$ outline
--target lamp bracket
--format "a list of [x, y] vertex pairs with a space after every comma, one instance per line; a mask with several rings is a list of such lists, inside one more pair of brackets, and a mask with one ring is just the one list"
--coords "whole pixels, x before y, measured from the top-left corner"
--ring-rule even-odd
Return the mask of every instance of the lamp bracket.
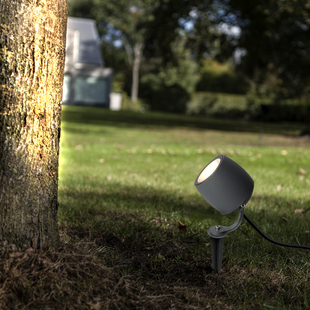
[[224, 244], [224, 237], [229, 233], [237, 229], [240, 225], [244, 216], [244, 206], [246, 205], [242, 205], [241, 207], [240, 205], [240, 213], [238, 218], [236, 222], [233, 224], [227, 227], [228, 226], [222, 226], [218, 225], [210, 227], [208, 231], [208, 233], [211, 238], [211, 242], [212, 262], [212, 268], [217, 271], [220, 271], [222, 267], [223, 250]]
[[218, 225], [210, 227], [207, 232], [211, 238], [219, 239], [223, 238], [229, 233], [237, 229], [240, 225], [243, 219], [244, 215], [244, 206], [246, 205], [242, 205], [241, 207], [240, 205], [240, 213], [238, 218], [236, 222], [233, 224], [229, 226], [224, 226]]

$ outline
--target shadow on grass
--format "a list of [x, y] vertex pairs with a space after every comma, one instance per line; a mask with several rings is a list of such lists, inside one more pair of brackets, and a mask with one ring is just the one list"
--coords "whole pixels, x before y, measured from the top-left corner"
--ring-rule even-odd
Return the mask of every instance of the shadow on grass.
[[[232, 233], [225, 240], [223, 270], [219, 274], [211, 270], [211, 250], [206, 230], [189, 225], [187, 232], [180, 231], [174, 219], [168, 218], [172, 211], [190, 209], [189, 215], [195, 210], [206, 216], [214, 216], [213, 209], [205, 207], [198, 202], [192, 206], [175, 194], [169, 194], [165, 191], [153, 193], [144, 188], [140, 188], [137, 194], [137, 188], [124, 187], [114, 192], [103, 192], [89, 191], [77, 193], [69, 190], [60, 190], [60, 197], [63, 221], [61, 225], [62, 239], [87, 251], [99, 259], [118, 275], [117, 291], [128, 298], [128, 309], [143, 308], [142, 303], [153, 309], [169, 309], [175, 306], [179, 309], [207, 308], [218, 309], [230, 309], [234, 307], [246, 309], [266, 305], [278, 307], [285, 305], [292, 306], [296, 309], [301, 309], [310, 291], [308, 284], [309, 277], [304, 274], [306, 254], [300, 250], [279, 248], [262, 239], [245, 221], [237, 231]], [[286, 242], [307, 244], [308, 237], [304, 231], [309, 218], [309, 214], [300, 215], [294, 214], [294, 209], [300, 206], [301, 201], [290, 201], [289, 208], [284, 208], [283, 214], [276, 212], [270, 208], [254, 210], [259, 204], [267, 202], [274, 207], [288, 204], [285, 199], [269, 196], [265, 197], [254, 196], [250, 202], [247, 212], [252, 220], [258, 224], [260, 228], [276, 240]], [[155, 208], [158, 213], [153, 216], [147, 216], [149, 208]], [[117, 207], [126, 203], [135, 208]], [[71, 208], [75, 203], [77, 207], [76, 212]], [[76, 221], [70, 221], [70, 211], [73, 217]], [[306, 206], [310, 201], [303, 201]]]
[[[165, 218], [172, 218], [174, 221], [176, 215], [191, 222], [207, 220], [221, 221], [223, 216], [203, 200], [198, 194], [193, 196], [187, 196], [166, 190], [161, 190], [146, 186], [134, 186], [124, 185], [117, 183], [109, 182], [106, 186], [102, 186], [102, 189], [94, 188], [96, 189], [81, 190], [59, 189], [60, 200], [70, 201], [71, 205], [75, 200], [77, 205], [71, 208], [64, 204], [63, 213], [68, 211], [67, 215], [78, 216], [78, 214], [85, 213], [91, 216], [97, 214], [98, 210], [111, 210], [128, 211], [134, 213], [141, 214], [144, 219], [151, 216]], [[90, 185], [89, 189], [97, 186]], [[231, 218], [229, 215], [227, 218]]]
[[[203, 255], [210, 256], [210, 248], [204, 245], [210, 241], [206, 231], [209, 226], [218, 224], [225, 225], [230, 225], [236, 220], [238, 213], [228, 216], [223, 216], [204, 202], [198, 201], [196, 196], [191, 203], [191, 197], [184, 197], [164, 191], [154, 191], [148, 188], [140, 188], [115, 185], [116, 190], [107, 189], [106, 191], [82, 191], [60, 190], [60, 207], [62, 221], [67, 222], [77, 235], [79, 239], [85, 239], [90, 234], [95, 238], [98, 246], [106, 246], [119, 248], [115, 251], [122, 254], [121, 259], [137, 256], [141, 262], [133, 264], [139, 266], [144, 262], [149, 261], [148, 256], [152, 257], [160, 253], [166, 258], [177, 259], [175, 258], [195, 255], [199, 257]], [[268, 196], [260, 197], [254, 195], [245, 210], [247, 215], [270, 237], [280, 242], [298, 244], [310, 245], [307, 231], [310, 212], [303, 214], [294, 214], [295, 209], [301, 209], [303, 205], [309, 205], [310, 201], [297, 201]], [[233, 240], [238, 235], [237, 249], [234, 253], [236, 261], [245, 261], [247, 249], [251, 248], [253, 252], [260, 250], [268, 252], [278, 252], [282, 255], [282, 250], [264, 239], [244, 220], [237, 235], [233, 233], [226, 239]], [[187, 233], [183, 233], [178, 227], [177, 221], [183, 221], [188, 227]], [[267, 206], [262, 209], [260, 205]]]
[[127, 126], [159, 127], [185, 127], [190, 128], [240, 132], [253, 132], [257, 133], [263, 130], [266, 133], [270, 133], [297, 136], [305, 129], [306, 125], [297, 123], [276, 123], [250, 122], [242, 120], [218, 119], [214, 119], [202, 117], [198, 117], [183, 115], [168, 114], [160, 113], [144, 113], [128, 111], [120, 111], [116, 112], [105, 109], [86, 107], [71, 107], [65, 106], [62, 112], [62, 121], [71, 123], [86, 124], [106, 125], [122, 127], [123, 126]]
[[[260, 196], [254, 195], [250, 201], [249, 208], [245, 207], [245, 212], [254, 223], [269, 237], [279, 242], [300, 245], [310, 246], [309, 235], [309, 227], [310, 213], [308, 207], [310, 203], [310, 200], [297, 200], [277, 197], [275, 196]], [[259, 235], [244, 218], [245, 225], [243, 225], [243, 234], [254, 237], [252, 245], [267, 251], [272, 251], [285, 250], [289, 256], [290, 251], [294, 255], [297, 251], [306, 255], [309, 254], [309, 250], [305, 249], [295, 249], [276, 245], [268, 241]]]

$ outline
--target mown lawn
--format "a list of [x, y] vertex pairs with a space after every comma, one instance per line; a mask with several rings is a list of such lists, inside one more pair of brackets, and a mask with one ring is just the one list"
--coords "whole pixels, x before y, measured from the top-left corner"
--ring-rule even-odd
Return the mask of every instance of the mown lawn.
[[[310, 212], [296, 215], [298, 209], [308, 210], [310, 182], [309, 140], [297, 136], [304, 127], [299, 124], [270, 124], [215, 120], [182, 116], [125, 112], [114, 112], [91, 108], [64, 107], [63, 113], [59, 192], [60, 206], [59, 215], [64, 241], [82, 246], [99, 257], [103, 264], [118, 271], [139, 294], [137, 306], [142, 308], [139, 298], [150, 298], [152, 306], [159, 309], [180, 308], [240, 308], [267, 307], [295, 309], [310, 306], [309, 251], [303, 250], [280, 248], [262, 239], [245, 221], [240, 228], [225, 238], [223, 269], [219, 275], [211, 270], [211, 252], [207, 230], [212, 225], [233, 223], [238, 214], [224, 217], [207, 205], [194, 187], [193, 182], [203, 167], [218, 154], [225, 154], [243, 166], [256, 182], [253, 196], [246, 208], [246, 213], [269, 235], [278, 241], [310, 245]], [[179, 221], [188, 227], [185, 233], [178, 228]], [[101, 296], [103, 305], [108, 296]], [[148, 284], [150, 292], [143, 291]]]
[[[298, 136], [305, 126], [300, 124], [251, 123], [240, 120], [221, 120], [152, 113], [114, 112], [101, 109], [63, 106], [60, 163], [59, 200], [59, 221], [62, 244], [60, 249], [49, 249], [36, 256], [11, 262], [10, 269], [22, 266], [28, 269], [28, 273], [22, 273], [23, 284], [21, 308], [30, 309], [299, 309], [310, 308], [310, 251], [278, 247], [262, 239], [245, 220], [240, 227], [225, 238], [223, 268], [220, 273], [212, 271], [210, 240], [206, 230], [212, 225], [220, 224], [229, 225], [235, 221], [238, 215], [222, 216], [205, 202], [192, 184], [203, 167], [218, 154], [225, 154], [245, 168], [255, 181], [254, 193], [246, 208], [246, 213], [263, 231], [276, 240], [290, 243], [310, 245], [310, 211], [302, 213], [300, 209], [307, 211], [310, 206], [309, 195], [310, 184], [309, 139]], [[38, 273], [30, 272], [29, 266], [38, 266]]]

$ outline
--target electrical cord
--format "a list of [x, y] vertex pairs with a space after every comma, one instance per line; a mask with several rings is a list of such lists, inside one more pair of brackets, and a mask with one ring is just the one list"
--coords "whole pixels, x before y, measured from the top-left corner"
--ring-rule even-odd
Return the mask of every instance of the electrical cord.
[[263, 237], [267, 240], [275, 244], [280, 246], [291, 247], [297, 248], [308, 249], [310, 250], [310, 246], [298, 245], [292, 244], [288, 244], [276, 241], [270, 238], [266, 235], [250, 220], [246, 214], [244, 214], [244, 217], [253, 228]]

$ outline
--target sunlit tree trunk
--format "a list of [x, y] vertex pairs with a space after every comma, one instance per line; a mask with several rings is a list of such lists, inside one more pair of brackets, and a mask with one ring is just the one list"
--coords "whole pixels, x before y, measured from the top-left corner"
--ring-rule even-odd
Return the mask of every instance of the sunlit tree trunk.
[[59, 239], [57, 218], [58, 200], [57, 194], [58, 188], [58, 168], [62, 88], [64, 68], [65, 45], [67, 18], [67, 0], [0, 0], [0, 179], [0, 255], [25, 251], [28, 247], [39, 248], [46, 244], [55, 244]]

